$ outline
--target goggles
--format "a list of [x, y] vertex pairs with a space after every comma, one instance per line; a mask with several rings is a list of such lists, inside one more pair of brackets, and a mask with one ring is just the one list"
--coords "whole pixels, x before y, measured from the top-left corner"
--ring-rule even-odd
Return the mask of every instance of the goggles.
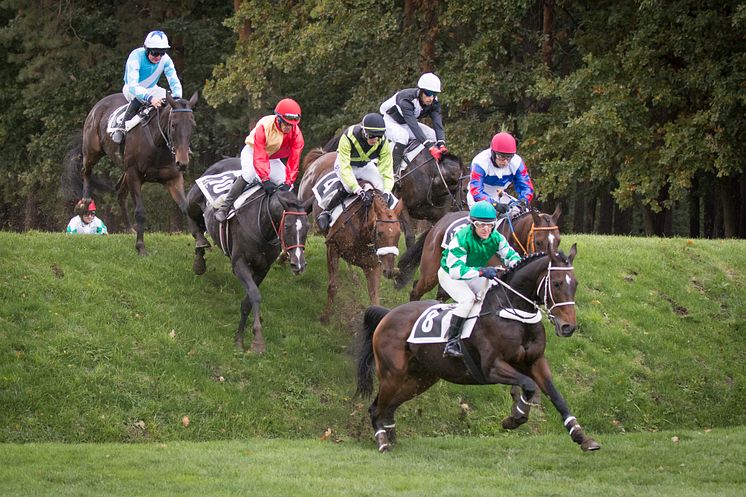
[[300, 114], [290, 113], [287, 113], [283, 114], [279, 114], [277, 115], [278, 117], [283, 123], [291, 125], [295, 122], [300, 121], [301, 117], [301, 115]]
[[157, 49], [148, 49], [148, 55], [152, 56], [153, 57], [162, 57], [166, 52], [165, 50]]
[[83, 213], [82, 216], [95, 216], [96, 212], [94, 211], [87, 211]]
[[382, 138], [384, 133], [380, 130], [368, 130], [365, 128], [362, 129], [363, 134], [366, 139], [375, 139], [377, 140]]
[[433, 91], [422, 89], [423, 94], [429, 97], [433, 97], [437, 95], [439, 93]]
[[509, 153], [502, 153], [497, 152], [495, 155], [496, 159], [505, 160], [509, 161], [513, 158], [515, 154]]
[[471, 220], [472, 224], [478, 229], [490, 228], [491, 229], [495, 228], [497, 221], [483, 221]]

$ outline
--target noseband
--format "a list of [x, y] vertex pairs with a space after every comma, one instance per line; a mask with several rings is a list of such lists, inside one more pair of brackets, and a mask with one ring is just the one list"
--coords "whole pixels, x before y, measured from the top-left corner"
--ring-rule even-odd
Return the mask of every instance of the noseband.
[[180, 112], [186, 112], [191, 113], [194, 111], [189, 108], [171, 108], [169, 114], [169, 119], [167, 127], [168, 134], [164, 133], [164, 132], [161, 126], [160, 117], [160, 107], [156, 108], [157, 116], [158, 127], [159, 131], [172, 155], [175, 156], [175, 148], [173, 145], [173, 141], [171, 138], [171, 127], [172, 117], [173, 113]]
[[[541, 287], [544, 285], [543, 299], [544, 305], [547, 309], [547, 315], [551, 322], [554, 323], [556, 318], [552, 313], [552, 310], [556, 307], [571, 305], [575, 305], [575, 301], [556, 302], [551, 290], [551, 271], [572, 271], [574, 266], [564, 267], [552, 267], [551, 258], [547, 268], [547, 274], [542, 280], [537, 288], [537, 297], [541, 298]], [[550, 298], [552, 304], [549, 308], [549, 302]]]
[[305, 248], [305, 244], [299, 243], [287, 246], [284, 233], [286, 217], [290, 215], [297, 216], [306, 216], [306, 212], [283, 210], [280, 221], [279, 226], [275, 225], [270, 213], [270, 219], [274, 231], [277, 237], [280, 241], [281, 253], [286, 253], [290, 250], [296, 248]]

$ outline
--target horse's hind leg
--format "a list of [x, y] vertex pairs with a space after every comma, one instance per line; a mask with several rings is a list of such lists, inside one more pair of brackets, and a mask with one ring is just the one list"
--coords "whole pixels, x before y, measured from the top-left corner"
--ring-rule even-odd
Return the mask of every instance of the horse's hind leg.
[[511, 396], [513, 400], [513, 404], [511, 408], [511, 414], [502, 420], [502, 428], [511, 430], [515, 429], [527, 422], [530, 411], [531, 403], [531, 399], [525, 399], [521, 388], [514, 384], [511, 388]]
[[129, 186], [127, 182], [127, 176], [125, 172], [118, 183], [117, 198], [121, 213], [125, 222], [125, 227], [124, 231], [132, 233], [136, 233], [133, 229], [131, 218], [127, 204], [127, 196], [129, 193]]
[[144, 204], [141, 193], [142, 184], [140, 179], [134, 169], [128, 169], [126, 179], [135, 209], [136, 233], [136, 249], [139, 255], [144, 256], [149, 255], [144, 245], [145, 211]]
[[206, 271], [206, 262], [204, 257], [205, 251], [205, 247], [195, 247], [195, 254], [193, 264], [193, 272], [198, 275], [203, 275]]
[[245, 327], [249, 312], [253, 313], [253, 328], [254, 338], [252, 342], [251, 351], [258, 354], [263, 354], [266, 350], [265, 342], [263, 337], [260, 316], [260, 310], [261, 296], [258, 287], [254, 281], [252, 271], [243, 259], [239, 258], [233, 262], [234, 272], [243, 285], [246, 291], [246, 296], [242, 302], [241, 311], [241, 320], [235, 336], [235, 344], [242, 352], [244, 349], [244, 335]]
[[581, 446], [582, 451], [592, 451], [600, 449], [600, 445], [585, 434], [577, 420], [572, 414], [564, 399], [553, 384], [548, 362], [543, 356], [532, 365], [531, 372], [532, 375], [543, 392], [548, 395], [553, 404], [562, 417], [563, 423], [573, 441]]

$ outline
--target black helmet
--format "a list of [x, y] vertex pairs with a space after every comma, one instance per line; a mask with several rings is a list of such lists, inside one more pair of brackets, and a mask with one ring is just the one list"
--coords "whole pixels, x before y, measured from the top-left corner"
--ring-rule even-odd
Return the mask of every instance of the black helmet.
[[386, 130], [385, 123], [382, 115], [377, 113], [369, 113], [364, 116], [361, 125], [363, 130], [363, 134], [368, 138], [377, 137], [383, 137]]

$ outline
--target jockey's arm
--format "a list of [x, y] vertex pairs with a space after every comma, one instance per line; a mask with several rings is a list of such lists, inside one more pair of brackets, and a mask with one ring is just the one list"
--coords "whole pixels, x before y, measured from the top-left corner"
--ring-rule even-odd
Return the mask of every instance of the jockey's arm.
[[433, 104], [434, 108], [430, 115], [433, 125], [434, 130], [436, 135], [436, 140], [439, 141], [445, 142], [445, 135], [440, 107], [440, 103], [437, 101]]
[[441, 261], [441, 266], [448, 274], [451, 278], [459, 280], [468, 280], [479, 276], [479, 269], [471, 267], [467, 265], [467, 252], [461, 244], [458, 232], [451, 240], [447, 248], [448, 254], [444, 261]]
[[409, 100], [403, 99], [397, 103], [401, 111], [402, 116], [417, 141], [424, 144], [427, 140], [427, 139], [420, 127], [417, 119], [414, 114], [414, 104]]
[[500, 258], [507, 267], [511, 268], [521, 260], [521, 256], [511, 247], [503, 235], [497, 231], [494, 232], [498, 237], [499, 241], [497, 253]]
[[475, 163], [472, 163], [469, 185], [469, 190], [475, 202], [483, 200], [493, 201], [488, 194], [484, 191], [483, 181], [484, 181], [485, 172], [482, 167]]
[[167, 79], [173, 98], [180, 99], [183, 95], [182, 90], [182, 86], [177, 74], [173, 61], [169, 57], [166, 61], [164, 65], [164, 73]]
[[526, 204], [530, 204], [534, 195], [534, 189], [532, 181], [525, 165], [522, 160], [520, 166], [514, 176], [514, 188], [520, 200], [525, 200]]
[[337, 160], [339, 167], [338, 175], [346, 190], [352, 193], [357, 193], [361, 188], [352, 170], [351, 161], [352, 144], [349, 137], [344, 133], [340, 139], [337, 151], [338, 156]]
[[378, 163], [378, 168], [383, 180], [383, 191], [390, 194], [394, 186], [393, 159], [392, 144], [388, 139], [383, 138], [384, 142], [382, 145]]
[[301, 153], [304, 147], [304, 138], [299, 127], [295, 125], [293, 135], [293, 142], [291, 146], [291, 150], [286, 167], [286, 178], [285, 183], [289, 185], [293, 185], [298, 176]]
[[[269, 179], [270, 168], [269, 161], [269, 157], [266, 150], [266, 146], [267, 142], [264, 127], [260, 125], [257, 125], [254, 137], [253, 152], [253, 167], [256, 172], [259, 179], [263, 182]], [[248, 136], [245, 144], [249, 145], [248, 140]]]

